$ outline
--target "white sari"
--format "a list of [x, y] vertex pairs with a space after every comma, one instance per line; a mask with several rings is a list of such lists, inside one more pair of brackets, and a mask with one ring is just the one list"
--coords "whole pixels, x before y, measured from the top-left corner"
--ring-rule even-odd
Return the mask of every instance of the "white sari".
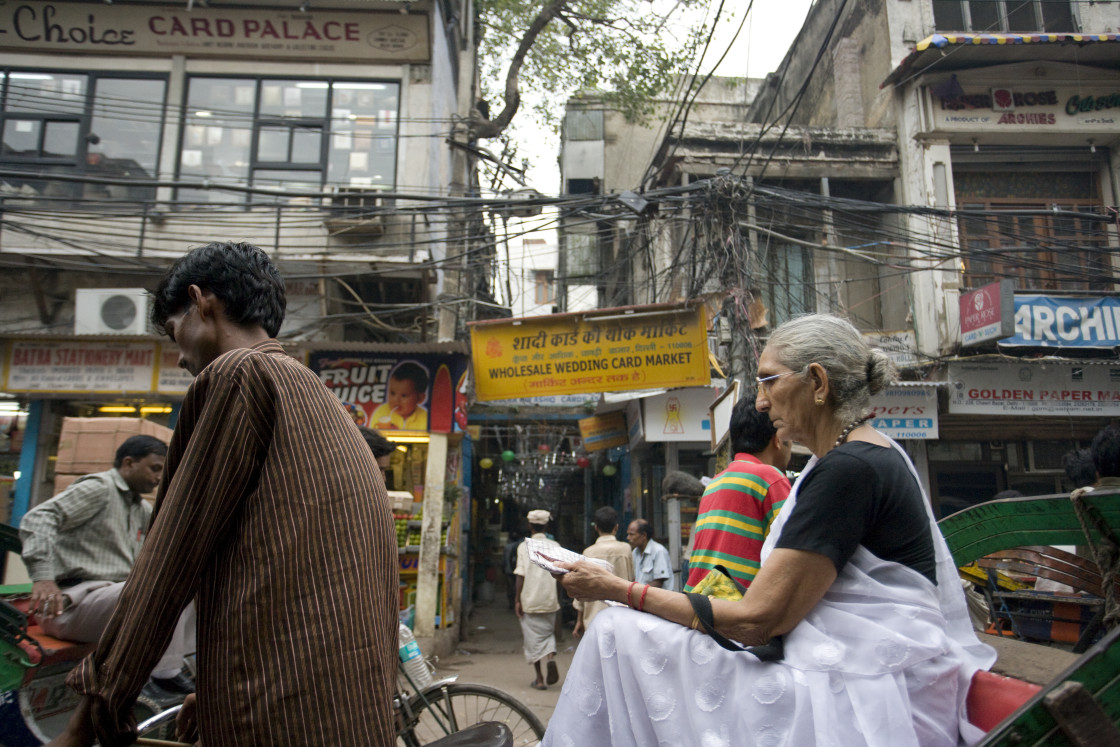
[[[968, 722], [964, 703], [972, 673], [995, 662], [995, 650], [979, 641], [972, 628], [957, 573], [926, 500], [937, 560], [937, 586], [912, 568], [879, 559], [861, 545], [819, 603], [784, 639], [784, 660], [765, 664], [749, 654], [722, 650], [706, 635], [646, 613], [614, 607], [599, 614], [579, 647], [542, 745], [550, 747], [681, 745], [795, 747], [814, 745], [897, 747], [953, 747], [976, 742], [983, 734]], [[814, 457], [806, 467], [772, 529], [761, 554], [764, 563], [795, 504], [800, 483], [817, 462]]]

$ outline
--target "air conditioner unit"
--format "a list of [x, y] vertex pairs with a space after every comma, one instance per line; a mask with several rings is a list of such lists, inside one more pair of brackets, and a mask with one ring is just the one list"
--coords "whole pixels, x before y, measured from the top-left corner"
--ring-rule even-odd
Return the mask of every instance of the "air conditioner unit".
[[75, 335], [143, 335], [149, 332], [148, 320], [150, 296], [146, 290], [141, 288], [95, 288], [93, 289], [76, 289], [75, 306]]

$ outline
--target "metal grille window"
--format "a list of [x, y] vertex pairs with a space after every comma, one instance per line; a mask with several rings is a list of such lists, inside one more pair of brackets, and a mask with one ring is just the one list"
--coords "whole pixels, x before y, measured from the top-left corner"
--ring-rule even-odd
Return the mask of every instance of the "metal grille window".
[[[27, 177], [6, 177], [0, 188], [0, 195], [38, 202], [57, 202], [155, 199], [154, 187], [120, 185], [121, 180], [152, 180], [157, 176], [167, 81], [159, 77], [140, 77], [109, 73], [90, 74], [48, 70], [7, 70], [0, 70], [0, 130], [0, 164], [27, 173]], [[51, 173], [89, 176], [89, 182], [52, 180]], [[107, 182], [98, 183], [99, 176]]]
[[944, 32], [958, 31], [990, 33], [1011, 32], [1073, 32], [1077, 30], [1071, 3], [1067, 0], [934, 0], [933, 5], [936, 30]]
[[[327, 186], [376, 190], [392, 190], [395, 178], [399, 92], [398, 83], [330, 80], [193, 77], [189, 80], [179, 175], [184, 181], [203, 180], [278, 190], [281, 194], [255, 194], [252, 199], [258, 202], [289, 201], [281, 192], [320, 192]], [[182, 189], [179, 194], [180, 201], [233, 202], [244, 199], [235, 194], [213, 190]], [[293, 197], [292, 201], [303, 201], [307, 198]]]

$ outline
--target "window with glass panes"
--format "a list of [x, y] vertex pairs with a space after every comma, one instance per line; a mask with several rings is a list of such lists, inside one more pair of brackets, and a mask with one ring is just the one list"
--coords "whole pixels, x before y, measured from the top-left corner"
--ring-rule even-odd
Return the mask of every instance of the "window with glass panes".
[[986, 33], [1017, 32], [1076, 32], [1076, 24], [1071, 2], [1067, 0], [933, 0], [935, 28], [939, 31], [968, 31]]
[[[157, 178], [167, 83], [163, 77], [129, 75], [121, 73], [84, 73], [68, 71], [0, 69], [0, 162], [27, 175], [6, 177], [0, 194], [17, 192], [20, 198], [45, 201], [151, 201], [156, 196], [153, 186], [121, 184], [130, 180], [149, 181]], [[51, 173], [86, 175], [88, 181], [62, 181], [51, 179]]]
[[761, 257], [762, 263], [761, 294], [768, 311], [768, 322], [771, 328], [795, 316], [816, 310], [814, 291], [812, 250], [800, 245], [775, 242], [769, 242], [762, 248]]
[[554, 284], [554, 273], [550, 270], [536, 270], [534, 273], [534, 304], [546, 304], [553, 303], [555, 299]]
[[[318, 200], [290, 193], [319, 193], [334, 187], [389, 190], [395, 185], [399, 84], [391, 82], [264, 78], [192, 77], [188, 81], [179, 173], [180, 180], [247, 185], [265, 190], [275, 190], [279, 194], [255, 193], [249, 199], [259, 202]], [[245, 200], [244, 196], [219, 190], [179, 189], [180, 202], [232, 202]]]

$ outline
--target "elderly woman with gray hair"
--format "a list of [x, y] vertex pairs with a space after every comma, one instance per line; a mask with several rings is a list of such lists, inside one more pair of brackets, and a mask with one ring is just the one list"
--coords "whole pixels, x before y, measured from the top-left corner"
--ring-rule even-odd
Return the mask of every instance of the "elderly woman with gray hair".
[[[585, 562], [568, 565], [561, 583], [576, 599], [605, 599], [628, 605], [609, 608], [597, 617], [577, 651], [543, 744], [547, 746], [590, 745], [806, 745], [953, 746], [978, 740], [982, 734], [968, 722], [964, 704], [972, 674], [993, 664], [995, 653], [975, 637], [950, 554], [938, 530], [914, 468], [902, 448], [867, 424], [870, 396], [893, 380], [893, 366], [883, 352], [870, 349], [851, 323], [830, 315], [808, 315], [788, 321], [774, 331], [758, 362], [757, 409], [768, 412], [782, 440], [796, 440], [814, 453], [766, 539], [759, 572], [743, 599], [701, 601], [682, 594], [628, 583]], [[755, 648], [740, 651], [730, 640]]]

